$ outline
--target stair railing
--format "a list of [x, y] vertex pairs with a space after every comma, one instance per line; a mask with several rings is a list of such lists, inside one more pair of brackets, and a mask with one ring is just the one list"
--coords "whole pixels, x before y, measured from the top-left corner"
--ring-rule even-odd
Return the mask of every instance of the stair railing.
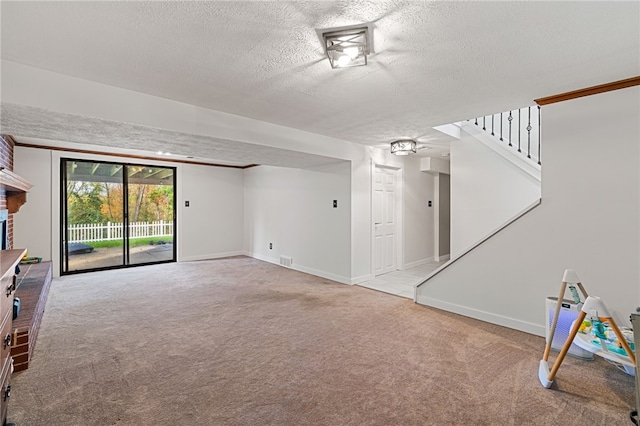
[[474, 124], [506, 144], [509, 148], [516, 149], [520, 153], [540, 165], [541, 165], [541, 111], [539, 106], [531, 106], [527, 107], [475, 118]]

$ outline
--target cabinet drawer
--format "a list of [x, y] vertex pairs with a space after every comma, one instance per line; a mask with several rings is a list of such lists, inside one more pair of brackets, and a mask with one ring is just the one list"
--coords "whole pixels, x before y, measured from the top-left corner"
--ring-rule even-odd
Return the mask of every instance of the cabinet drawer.
[[0, 281], [0, 318], [4, 318], [7, 312], [13, 312], [13, 297], [15, 290], [15, 283], [16, 277], [12, 272], [2, 277]]
[[0, 390], [0, 418], [1, 424], [5, 424], [7, 415], [7, 410], [9, 401], [11, 394], [10, 381], [12, 369], [12, 363], [10, 357], [5, 364], [2, 370], [1, 381], [2, 384]]
[[11, 334], [12, 330], [12, 314], [5, 315], [4, 321], [0, 330], [0, 365], [4, 366], [5, 363], [10, 356], [10, 352], [12, 343], [12, 338]]

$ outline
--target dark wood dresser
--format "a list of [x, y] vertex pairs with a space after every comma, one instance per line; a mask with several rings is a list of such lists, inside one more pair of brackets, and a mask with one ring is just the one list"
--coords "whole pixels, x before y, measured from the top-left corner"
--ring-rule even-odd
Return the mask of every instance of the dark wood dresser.
[[13, 369], [13, 363], [10, 355], [12, 335], [13, 303], [17, 280], [16, 273], [16, 267], [26, 252], [26, 249], [15, 249], [13, 250], [4, 250], [0, 251], [0, 272], [2, 275], [0, 279], [0, 348], [0, 364], [1, 368], [0, 372], [0, 406], [1, 424], [4, 425], [6, 421], [8, 404], [11, 395], [10, 380]]

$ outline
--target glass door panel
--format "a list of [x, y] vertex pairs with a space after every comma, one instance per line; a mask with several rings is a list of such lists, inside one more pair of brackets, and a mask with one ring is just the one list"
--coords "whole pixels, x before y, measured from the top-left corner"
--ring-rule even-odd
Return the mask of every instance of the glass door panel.
[[127, 166], [128, 208], [129, 231], [128, 264], [134, 264], [151, 263], [175, 260], [174, 235], [174, 169], [154, 166], [132, 166]]
[[62, 185], [61, 219], [61, 274], [153, 263], [176, 261], [176, 251], [174, 242], [175, 230], [175, 168], [88, 161], [64, 158], [61, 163]]
[[125, 239], [122, 204], [123, 188], [123, 166], [117, 164], [71, 160], [62, 160], [63, 178], [63, 223], [61, 236], [62, 246], [62, 272], [70, 272], [115, 267], [124, 265], [124, 258]]

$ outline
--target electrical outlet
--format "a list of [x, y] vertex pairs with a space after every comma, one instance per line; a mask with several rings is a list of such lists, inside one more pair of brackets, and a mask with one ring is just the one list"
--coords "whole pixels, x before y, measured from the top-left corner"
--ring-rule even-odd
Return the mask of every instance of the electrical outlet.
[[333, 200], [333, 208], [337, 208], [338, 206], [338, 202], [337, 200]]
[[270, 241], [269, 245], [269, 249], [272, 249], [273, 247], [273, 245]]
[[189, 207], [190, 206], [190, 202], [189, 201], [185, 201], [185, 207]]

